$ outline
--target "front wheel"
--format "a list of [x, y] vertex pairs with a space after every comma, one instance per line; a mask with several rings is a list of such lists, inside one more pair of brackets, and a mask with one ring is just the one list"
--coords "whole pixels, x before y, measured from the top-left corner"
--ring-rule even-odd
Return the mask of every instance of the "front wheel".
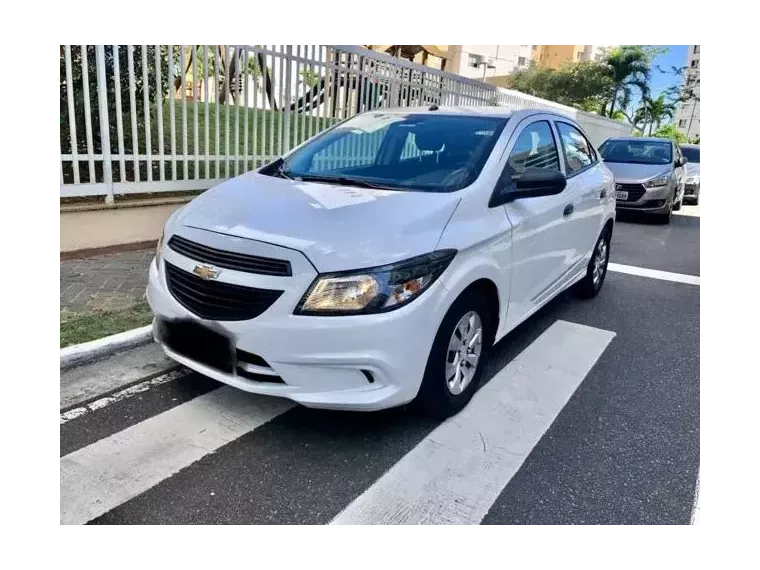
[[583, 278], [577, 285], [577, 291], [580, 296], [586, 298], [591, 298], [596, 296], [600, 291], [606, 276], [609, 259], [611, 231], [606, 228], [599, 237], [594, 249], [588, 265], [586, 274]]
[[415, 404], [426, 415], [444, 419], [455, 414], [465, 407], [477, 389], [493, 338], [493, 318], [488, 312], [488, 307], [482, 296], [476, 295], [474, 291], [469, 291], [456, 300], [445, 316], [437, 333], [429, 356], [421, 386]]

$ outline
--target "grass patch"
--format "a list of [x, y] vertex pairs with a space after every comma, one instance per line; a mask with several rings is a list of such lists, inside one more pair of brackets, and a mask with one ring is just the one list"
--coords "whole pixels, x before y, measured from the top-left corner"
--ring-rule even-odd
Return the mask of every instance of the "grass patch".
[[133, 306], [122, 310], [81, 314], [62, 311], [60, 315], [60, 348], [89, 341], [150, 324], [152, 321], [153, 315], [147, 302], [143, 301]]

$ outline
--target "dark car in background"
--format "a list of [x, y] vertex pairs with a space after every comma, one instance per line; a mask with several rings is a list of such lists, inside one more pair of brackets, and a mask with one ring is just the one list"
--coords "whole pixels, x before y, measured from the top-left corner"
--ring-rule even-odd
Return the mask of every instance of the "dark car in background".
[[700, 187], [700, 145], [681, 145], [681, 149], [684, 156], [688, 161], [686, 168], [686, 175], [684, 197], [684, 203], [688, 203], [698, 205], [699, 201]]
[[683, 202], [686, 158], [682, 155], [679, 144], [672, 140], [659, 138], [615, 137], [607, 140], [598, 148], [606, 166], [612, 171], [615, 178], [616, 206], [617, 210], [632, 210], [656, 216], [664, 223], [669, 223], [672, 211], [679, 210]]

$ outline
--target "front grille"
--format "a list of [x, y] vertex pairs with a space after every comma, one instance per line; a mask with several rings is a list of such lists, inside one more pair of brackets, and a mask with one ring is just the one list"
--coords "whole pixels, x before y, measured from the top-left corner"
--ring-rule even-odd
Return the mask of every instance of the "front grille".
[[628, 191], [628, 200], [619, 200], [622, 202], [634, 202], [638, 200], [643, 196], [645, 192], [645, 187], [641, 184], [616, 184], [615, 189], [621, 191]]
[[290, 262], [286, 260], [281, 260], [221, 250], [194, 242], [175, 234], [168, 242], [168, 246], [178, 253], [195, 260], [212, 264], [219, 267], [231, 269], [243, 272], [276, 276], [291, 276], [292, 272]]
[[257, 317], [270, 307], [280, 296], [284, 291], [271, 290], [247, 287], [203, 279], [166, 262], [165, 266], [168, 289], [177, 301], [190, 311], [200, 317], [208, 320], [231, 321], [248, 320]]

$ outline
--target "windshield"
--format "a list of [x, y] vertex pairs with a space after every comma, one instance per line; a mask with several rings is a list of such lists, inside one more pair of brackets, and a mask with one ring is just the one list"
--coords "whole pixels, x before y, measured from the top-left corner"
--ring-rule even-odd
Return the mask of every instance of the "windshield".
[[660, 165], [672, 163], [672, 152], [671, 143], [668, 141], [658, 142], [660, 141], [626, 140], [622, 141], [608, 140], [599, 149], [604, 162], [621, 163], [645, 164]]
[[372, 112], [357, 116], [311, 141], [272, 168], [262, 169], [262, 174], [314, 181], [403, 190], [438, 192], [451, 192], [471, 184], [479, 175], [507, 121], [507, 118], [450, 115]]
[[688, 147], [682, 146], [681, 149], [683, 155], [687, 158], [689, 163], [693, 163], [700, 164], [700, 151], [699, 147]]

